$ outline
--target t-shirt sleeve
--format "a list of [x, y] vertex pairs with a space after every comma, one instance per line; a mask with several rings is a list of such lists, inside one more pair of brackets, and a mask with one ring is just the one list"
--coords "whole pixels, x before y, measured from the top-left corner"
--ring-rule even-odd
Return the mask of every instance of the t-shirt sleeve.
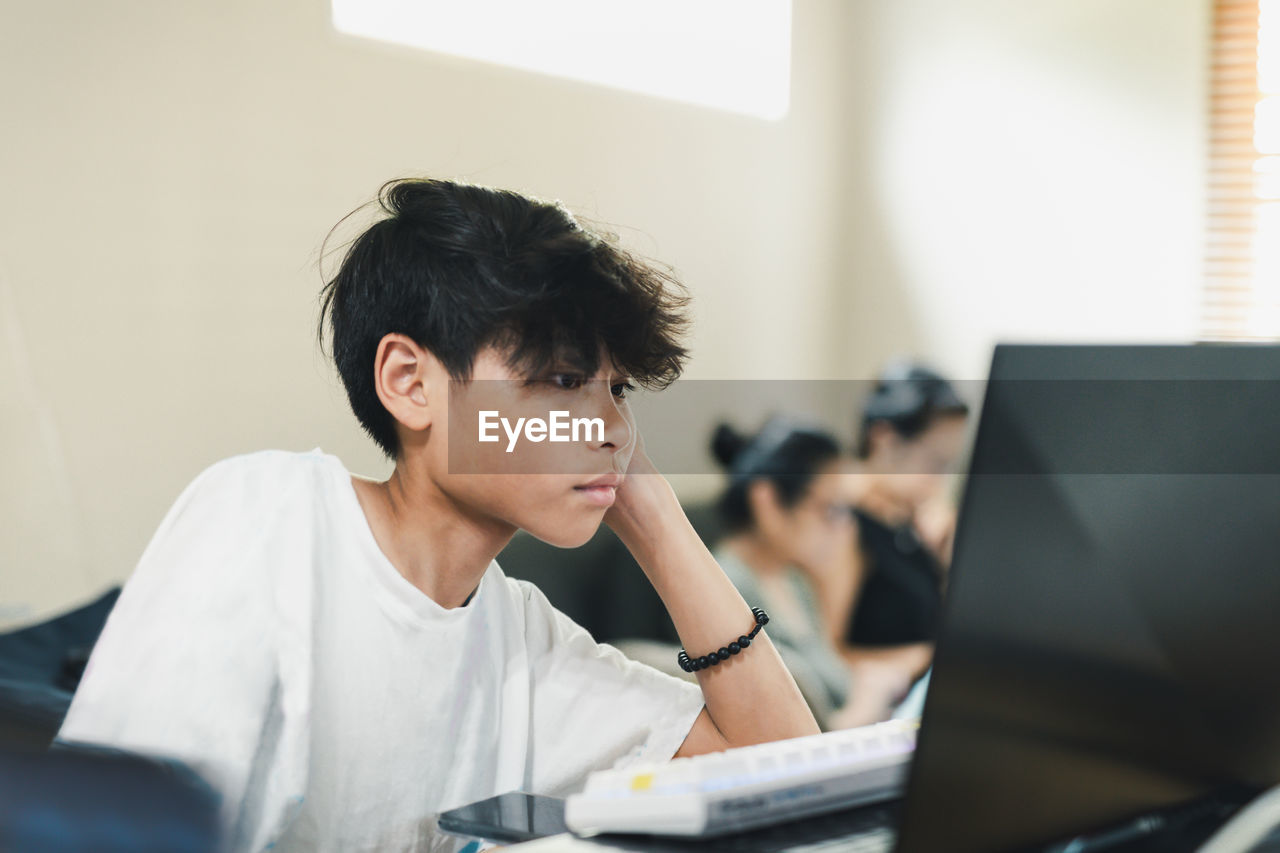
[[205, 471], [184, 491], [163, 521], [126, 584], [98, 640], [58, 736], [59, 743], [86, 743], [179, 759], [209, 782], [222, 795], [222, 819], [230, 831], [241, 818], [254, 762], [275, 697], [275, 662], [269, 600], [260, 557], [271, 519], [258, 517], [259, 524], [246, 524], [246, 516], [260, 512], [261, 483], [246, 478], [236, 466], [224, 461]]
[[518, 581], [526, 597], [526, 636], [531, 672], [530, 791], [562, 797], [582, 789], [589, 771], [670, 760], [681, 745], [705, 703], [699, 686], [625, 657], [616, 647], [596, 642], [587, 631], [551, 605], [540, 589], [525, 581]]

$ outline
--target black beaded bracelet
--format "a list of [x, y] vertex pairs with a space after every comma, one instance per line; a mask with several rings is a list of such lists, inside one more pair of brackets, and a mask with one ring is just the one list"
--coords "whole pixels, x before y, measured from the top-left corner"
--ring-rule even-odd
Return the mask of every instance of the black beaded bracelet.
[[749, 646], [763, 626], [769, 621], [769, 617], [761, 608], [753, 607], [752, 612], [755, 619], [755, 624], [749, 634], [740, 636], [726, 646], [695, 659], [691, 659], [683, 648], [678, 654], [678, 663], [684, 671], [691, 672], [715, 666]]

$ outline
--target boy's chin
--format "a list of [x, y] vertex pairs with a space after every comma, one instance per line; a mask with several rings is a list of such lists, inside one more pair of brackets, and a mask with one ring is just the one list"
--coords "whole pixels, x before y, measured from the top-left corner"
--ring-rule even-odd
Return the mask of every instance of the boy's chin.
[[554, 523], [524, 526], [525, 531], [547, 544], [562, 548], [577, 548], [587, 543], [599, 529], [601, 518], [597, 517], [592, 519], [575, 519], [558, 524]]

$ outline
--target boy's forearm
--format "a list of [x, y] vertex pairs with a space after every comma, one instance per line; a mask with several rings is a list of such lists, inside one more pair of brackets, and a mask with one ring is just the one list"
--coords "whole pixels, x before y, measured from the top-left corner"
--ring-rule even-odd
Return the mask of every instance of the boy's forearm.
[[[745, 601], [697, 535], [665, 479], [655, 476], [643, 500], [633, 501], [613, 527], [639, 563], [663, 601], [690, 658], [705, 655], [750, 632], [754, 624], [750, 607], [758, 603]], [[767, 627], [757, 634], [750, 647], [720, 663], [696, 673], [711, 719], [733, 747], [818, 733], [819, 726], [769, 637]]]

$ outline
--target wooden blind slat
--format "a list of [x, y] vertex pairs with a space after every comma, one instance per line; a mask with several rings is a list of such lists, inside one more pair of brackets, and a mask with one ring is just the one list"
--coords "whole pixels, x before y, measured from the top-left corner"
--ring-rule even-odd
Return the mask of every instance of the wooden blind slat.
[[1256, 195], [1259, 177], [1253, 168], [1261, 156], [1254, 144], [1256, 106], [1263, 96], [1258, 82], [1259, 22], [1260, 0], [1214, 0], [1208, 86], [1208, 157], [1206, 183], [1207, 220], [1203, 254], [1201, 337], [1211, 340], [1280, 340], [1280, 328], [1267, 330], [1263, 337], [1253, 325], [1263, 304], [1255, 273], [1256, 260], [1254, 253], [1260, 225], [1259, 206], [1265, 202]]

